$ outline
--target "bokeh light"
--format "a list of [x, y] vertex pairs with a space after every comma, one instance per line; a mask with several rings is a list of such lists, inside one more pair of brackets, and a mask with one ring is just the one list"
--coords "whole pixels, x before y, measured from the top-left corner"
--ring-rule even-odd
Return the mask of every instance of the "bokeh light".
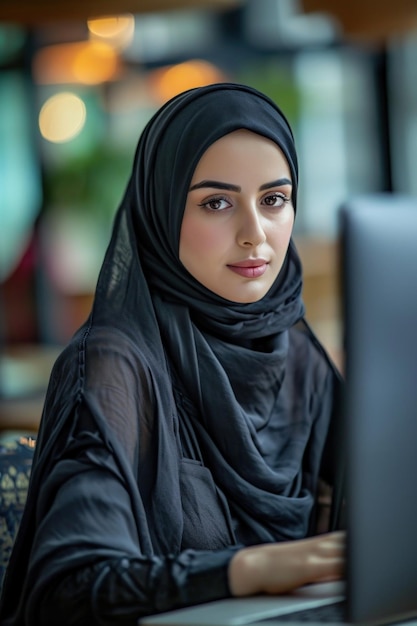
[[73, 93], [69, 92], [62, 92], [49, 98], [42, 107], [39, 116], [39, 126], [42, 136], [47, 140], [54, 143], [61, 143], [69, 141], [76, 137], [81, 131], [84, 126], [86, 119], [86, 108], [82, 99]]
[[225, 80], [224, 74], [216, 66], [209, 62], [196, 59], [156, 70], [149, 76], [149, 84], [157, 100], [163, 103], [178, 94], [188, 89], [223, 81]]
[[135, 25], [134, 15], [130, 14], [125, 15], [107, 16], [88, 20], [87, 23], [91, 39], [104, 41], [110, 45], [120, 50], [126, 48], [131, 42], [133, 38]]
[[40, 84], [52, 84], [79, 83], [93, 85], [112, 80], [117, 74], [119, 67], [119, 60], [118, 55], [114, 48], [108, 44], [98, 41], [86, 41], [45, 47], [38, 52], [34, 58], [33, 71], [36, 82]]

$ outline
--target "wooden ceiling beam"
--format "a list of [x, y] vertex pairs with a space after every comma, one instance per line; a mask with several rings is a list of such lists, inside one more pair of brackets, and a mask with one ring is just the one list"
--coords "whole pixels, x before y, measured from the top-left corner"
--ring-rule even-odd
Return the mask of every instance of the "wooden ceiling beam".
[[189, 8], [211, 8], [220, 10], [231, 8], [240, 4], [239, 0], [36, 0], [12, 0], [0, 3], [0, 22], [10, 22], [30, 26], [34, 26], [56, 21], [72, 21], [83, 20], [97, 16], [131, 13], [135, 14], [166, 11]]

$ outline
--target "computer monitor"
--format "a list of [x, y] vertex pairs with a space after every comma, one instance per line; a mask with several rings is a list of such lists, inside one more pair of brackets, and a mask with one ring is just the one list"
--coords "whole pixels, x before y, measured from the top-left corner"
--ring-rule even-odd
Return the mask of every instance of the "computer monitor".
[[353, 198], [342, 207], [340, 217], [342, 244], [342, 296], [345, 324], [346, 366], [346, 401], [345, 405], [348, 473], [348, 554], [347, 591], [350, 617], [355, 621], [385, 621], [417, 614], [417, 249], [417, 199], [386, 194]]

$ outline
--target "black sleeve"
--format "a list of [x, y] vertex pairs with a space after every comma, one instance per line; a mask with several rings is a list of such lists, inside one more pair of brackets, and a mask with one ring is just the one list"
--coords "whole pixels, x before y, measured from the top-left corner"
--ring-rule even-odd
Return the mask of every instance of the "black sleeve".
[[82, 429], [67, 447], [65, 453], [52, 467], [42, 486], [38, 499], [38, 525], [33, 543], [29, 569], [29, 588], [25, 611], [28, 624], [56, 625], [135, 624], [140, 617], [184, 606], [230, 596], [228, 581], [228, 563], [238, 548], [234, 546], [216, 551], [187, 550], [174, 554], [155, 555], [146, 548], [145, 534], [148, 522], [145, 510], [135, 516], [132, 509], [132, 494], [126, 487], [125, 478], [98, 431]]
[[176, 608], [226, 597], [230, 595], [227, 572], [229, 562], [237, 547], [216, 552], [202, 552], [186, 551], [177, 556], [129, 559], [125, 558], [109, 560], [85, 567], [68, 575], [48, 589], [42, 600], [39, 614], [41, 623], [45, 626], [54, 626], [58, 623], [64, 626], [78, 626], [96, 624], [108, 625], [113, 624], [136, 625], [139, 617]]

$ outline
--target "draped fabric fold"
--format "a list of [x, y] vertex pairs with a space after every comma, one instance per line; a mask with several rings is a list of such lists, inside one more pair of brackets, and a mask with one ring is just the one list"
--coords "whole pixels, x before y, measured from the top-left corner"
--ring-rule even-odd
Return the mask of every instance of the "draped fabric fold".
[[[333, 390], [337, 377], [322, 350], [306, 331], [295, 328], [304, 315], [301, 263], [292, 242], [280, 274], [264, 298], [248, 305], [231, 302], [206, 289], [185, 270], [178, 257], [181, 221], [192, 174], [202, 154], [215, 140], [237, 129], [247, 129], [275, 141], [287, 159], [292, 177], [294, 209], [298, 182], [297, 159], [292, 132], [284, 115], [273, 101], [252, 88], [229, 82], [187, 91], [164, 105], [147, 124], [139, 140], [130, 180], [115, 219], [113, 232], [99, 277], [91, 315], [59, 359], [52, 374], [45, 405], [27, 507], [6, 581], [9, 613], [42, 583], [46, 586], [53, 568], [54, 551], [47, 553], [48, 510], [53, 501], [37, 500], [51, 471], [66, 459], [75, 458], [74, 470], [91, 469], [91, 458], [80, 445], [80, 436], [91, 443], [98, 431], [105, 451], [96, 452], [94, 463], [103, 462], [101, 470], [116, 481], [120, 515], [130, 532], [125, 541], [115, 537], [113, 549], [94, 549], [88, 533], [92, 523], [81, 509], [76, 511], [80, 535], [73, 561], [70, 545], [59, 561], [62, 571], [102, 557], [178, 553], [181, 549], [218, 548], [229, 545], [300, 538], [311, 532], [313, 511], [323, 452], [333, 410]], [[215, 514], [194, 515], [193, 503], [213, 498]], [[72, 497], [77, 483], [66, 474], [62, 493]], [[29, 572], [22, 594], [12, 587], [17, 575]], [[100, 523], [94, 522], [94, 541], [100, 545]], [[128, 509], [119, 489], [125, 490], [132, 510], [130, 520]], [[108, 493], [110, 507], [114, 494]]]

